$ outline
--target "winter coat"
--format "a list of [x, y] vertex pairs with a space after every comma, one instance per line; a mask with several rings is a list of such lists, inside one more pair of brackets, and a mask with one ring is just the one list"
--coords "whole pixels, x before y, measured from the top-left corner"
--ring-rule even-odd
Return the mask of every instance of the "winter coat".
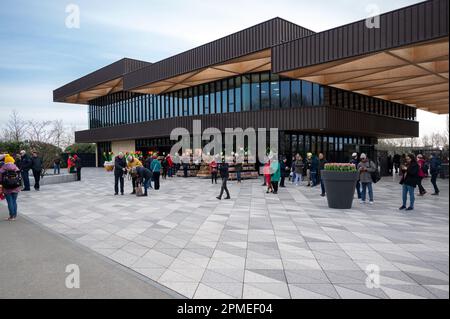
[[420, 171], [419, 165], [415, 162], [411, 162], [408, 166], [406, 171], [404, 175], [403, 182], [406, 185], [411, 186], [415, 188], [417, 185], [419, 181], [419, 169]]
[[127, 167], [127, 165], [125, 157], [122, 158], [122, 159], [117, 156], [115, 159], [114, 170], [114, 174], [117, 176], [122, 176], [124, 173], [123, 169]]
[[137, 167], [143, 166], [141, 161], [137, 160], [139, 159], [134, 158], [132, 162], [127, 162], [127, 168], [130, 169]]
[[37, 171], [38, 172], [42, 171], [42, 169], [43, 163], [41, 158], [37, 157], [32, 157], [31, 159], [32, 163], [31, 168], [33, 171]]
[[136, 168], [136, 172], [138, 176], [142, 179], [147, 179], [147, 180], [151, 178], [153, 174], [152, 175], [152, 171], [142, 166], [137, 166]]
[[220, 166], [219, 171], [220, 169], [220, 174], [222, 178], [229, 178], [229, 167], [228, 163], [222, 163]]
[[293, 166], [295, 174], [300, 175], [304, 174], [303, 173], [304, 167], [304, 162], [301, 160], [296, 160], [293, 164]]
[[[362, 161], [358, 164], [359, 178], [359, 179], [361, 183], [372, 183], [373, 181], [371, 175], [371, 173], [375, 172], [376, 168], [375, 163], [374, 165], [373, 161], [368, 160], [366, 161]], [[364, 167], [367, 170], [363, 171]]]
[[430, 162], [430, 174], [435, 175], [439, 174], [439, 172], [441, 168], [441, 160], [438, 158], [433, 156], [433, 157]]
[[423, 170], [425, 163], [426, 162], [422, 159], [420, 159], [417, 161], [418, 167], [419, 165], [418, 175], [419, 177], [424, 178], [426, 176], [424, 170]]
[[19, 169], [22, 171], [29, 171], [32, 167], [32, 160], [28, 154], [26, 154], [22, 156], [21, 157]]
[[210, 172], [211, 174], [213, 173], [217, 173], [218, 171], [218, 166], [216, 162], [214, 161], [212, 161], [209, 165]]
[[311, 161], [311, 166], [310, 168], [311, 172], [318, 172], [319, 168], [319, 160], [317, 156], [314, 156]]
[[280, 165], [278, 161], [272, 161], [270, 165], [270, 169], [272, 173], [271, 176], [271, 181], [274, 182], [279, 182], [281, 177]]
[[162, 171], [161, 170], [161, 164], [159, 160], [155, 159], [154, 159], [151, 164], [150, 166], [150, 170], [154, 173]]
[[[20, 177], [20, 170], [15, 164], [11, 163], [5, 163], [0, 169], [0, 184], [2, 184], [3, 176], [3, 174], [7, 171], [11, 170], [16, 171], [19, 175]], [[20, 191], [20, 187], [15, 187], [17, 188], [10, 189], [2, 188], [2, 192], [6, 195], [13, 193], [19, 193]]]

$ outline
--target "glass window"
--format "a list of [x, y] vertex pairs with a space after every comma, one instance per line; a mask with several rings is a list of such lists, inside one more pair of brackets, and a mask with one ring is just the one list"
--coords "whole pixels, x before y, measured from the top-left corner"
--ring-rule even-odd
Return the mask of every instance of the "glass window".
[[234, 88], [234, 78], [232, 78], [228, 80], [228, 110], [229, 112], [233, 112], [235, 111], [235, 107]]
[[[313, 105], [317, 106], [321, 104], [321, 92], [320, 85], [315, 83], [313, 85]], [[344, 107], [347, 107], [348, 103], [344, 100]]]
[[310, 151], [314, 154], [316, 154], [317, 150], [317, 141], [316, 136], [312, 135], [311, 138], [311, 144]]
[[281, 107], [284, 108], [289, 108], [290, 106], [290, 80], [288, 79], [282, 79], [280, 83], [281, 104]]
[[301, 81], [299, 80], [294, 80], [292, 81], [291, 82], [291, 102], [292, 107], [299, 107], [302, 105], [301, 102]]
[[216, 113], [222, 113], [221, 98], [221, 83], [222, 82], [218, 81], [216, 83], [216, 92], [215, 96], [216, 96], [215, 100], [216, 106]]
[[215, 85], [214, 83], [210, 83], [209, 88], [209, 92], [210, 96], [209, 100], [210, 106], [210, 114], [214, 114], [216, 113], [215, 104]]
[[302, 80], [301, 82], [302, 84], [302, 105], [309, 106], [313, 105], [312, 104], [312, 83], [307, 81]]
[[311, 151], [311, 145], [310, 136], [308, 135], [305, 136], [304, 147], [304, 153], [307, 153]]
[[184, 89], [183, 92], [183, 116], [188, 116], [189, 114], [189, 93], [187, 89]]
[[210, 101], [209, 86], [210, 85], [206, 84], [204, 86], [203, 84], [204, 94], [204, 114], [209, 114], [210, 112]]
[[170, 98], [169, 94], [165, 94], [165, 118], [170, 118]]
[[306, 151], [305, 150], [305, 136], [303, 135], [299, 135], [298, 138], [298, 151], [296, 152], [300, 152], [303, 155], [305, 155]]
[[193, 115], [198, 115], [199, 113], [199, 105], [198, 100], [199, 96], [198, 91], [198, 87], [194, 87], [193, 90]]
[[298, 142], [297, 135], [292, 135], [291, 138], [291, 151], [293, 155], [294, 155], [299, 152]]
[[222, 113], [227, 113], [228, 111], [228, 80], [223, 80], [222, 83]]
[[241, 77], [237, 77], [236, 79], [235, 77], [235, 108], [236, 112], [241, 112], [242, 108], [241, 98], [242, 90]]
[[243, 111], [248, 111], [251, 109], [251, 105], [250, 86], [250, 76], [248, 76], [244, 75], [243, 77], [242, 75], [242, 107]]
[[272, 74], [271, 77], [271, 108], [280, 108], [280, 80], [278, 75], [274, 74]]
[[[269, 83], [270, 85], [270, 77], [269, 73], [263, 73], [259, 76], [261, 76], [260, 81], [261, 79], [261, 100], [260, 104], [262, 109], [266, 109], [270, 108], [270, 93], [271, 95]], [[253, 91], [253, 87], [252, 85], [252, 89]]]
[[254, 110], [259, 110], [261, 105], [260, 100], [260, 93], [261, 95], [260, 88], [261, 88], [260, 83], [260, 75], [258, 74], [253, 74], [251, 77], [251, 109]]
[[202, 85], [201, 84], [198, 88], [199, 100], [198, 98], [199, 111], [199, 115], [203, 115], [204, 113], [204, 86]]

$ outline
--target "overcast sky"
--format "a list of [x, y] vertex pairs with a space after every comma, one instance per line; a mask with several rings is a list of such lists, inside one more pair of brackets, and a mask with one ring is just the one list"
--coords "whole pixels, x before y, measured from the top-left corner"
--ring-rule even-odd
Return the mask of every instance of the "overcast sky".
[[[72, 1], [50, 0], [33, 1], [15, 0], [2, 0], [0, 18], [0, 126], [6, 121], [9, 111], [15, 109], [26, 119], [63, 119], [67, 125], [75, 125], [79, 129], [87, 129], [87, 107], [52, 102], [52, 90], [97, 69], [124, 57], [154, 62], [272, 18], [278, 16], [317, 32], [358, 20], [369, 16], [368, 8], [374, 3], [382, 13], [418, 2], [405, 0], [387, 0], [369, 1], [363, 0], [315, 1], [293, 0], [262, 1], [258, 0], [230, 0], [224, 1], [208, 0], [175, 0], [153, 1], [149, 0], [105, 1]], [[444, 130], [446, 123], [446, 117], [419, 111], [419, 116], [421, 135]], [[67, 28], [65, 22], [68, 15], [65, 11], [68, 4], [77, 4], [80, 10], [80, 28]]]

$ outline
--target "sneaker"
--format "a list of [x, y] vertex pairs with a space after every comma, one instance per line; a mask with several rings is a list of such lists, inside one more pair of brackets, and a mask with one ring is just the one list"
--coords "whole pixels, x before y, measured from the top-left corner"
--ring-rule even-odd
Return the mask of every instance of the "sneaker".
[[117, 196], [118, 194], [119, 193], [114, 193], [114, 196]]
[[369, 204], [372, 205], [374, 204], [374, 201], [369, 201]]
[[324, 197], [327, 195], [324, 193], [323, 193], [319, 196]]
[[223, 199], [228, 200], [232, 198], [230, 197], [227, 197]]
[[406, 208], [407, 207], [403, 205], [398, 209], [401, 210], [405, 210]]
[[365, 204], [365, 201], [361, 200], [360, 202], [361, 204]]
[[215, 197], [219, 200], [221, 200], [221, 197]]
[[405, 210], [407, 211], [411, 211], [415, 209], [413, 207], [409, 207]]

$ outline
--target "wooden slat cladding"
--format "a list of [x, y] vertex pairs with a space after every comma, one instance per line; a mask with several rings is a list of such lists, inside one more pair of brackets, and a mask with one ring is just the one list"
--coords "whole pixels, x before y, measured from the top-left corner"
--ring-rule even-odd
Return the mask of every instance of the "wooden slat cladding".
[[275, 18], [270, 20], [198, 47], [166, 59], [126, 75], [124, 79], [124, 90], [130, 90], [159, 81], [198, 70], [233, 59], [270, 48], [275, 45], [312, 34], [314, 32], [294, 24], [280, 18]]
[[91, 73], [67, 84], [53, 91], [53, 98], [55, 102], [63, 102], [66, 97], [79, 93], [101, 84], [121, 77], [125, 74], [131, 72], [148, 65], [152, 63], [132, 59], [124, 58]]
[[449, 20], [448, 13], [449, 0], [431, 0], [380, 15], [380, 28], [366, 28], [366, 20], [360, 21], [329, 30], [314, 34], [272, 47], [272, 72], [278, 73], [313, 65], [357, 56], [431, 40], [448, 37]]
[[223, 131], [227, 128], [241, 128], [245, 129], [251, 127], [256, 129], [261, 128], [277, 128], [281, 131], [288, 131], [323, 132], [346, 135], [356, 135], [378, 137], [397, 137], [418, 136], [419, 130], [418, 122], [400, 119], [379, 115], [339, 108], [322, 106], [324, 107], [308, 107], [257, 111], [234, 113], [228, 113], [198, 116], [182, 117], [97, 129], [76, 132], [76, 142], [80, 143], [160, 137], [169, 136], [173, 129], [179, 127], [185, 128], [192, 132], [193, 120], [202, 120], [202, 130], [213, 127]]

